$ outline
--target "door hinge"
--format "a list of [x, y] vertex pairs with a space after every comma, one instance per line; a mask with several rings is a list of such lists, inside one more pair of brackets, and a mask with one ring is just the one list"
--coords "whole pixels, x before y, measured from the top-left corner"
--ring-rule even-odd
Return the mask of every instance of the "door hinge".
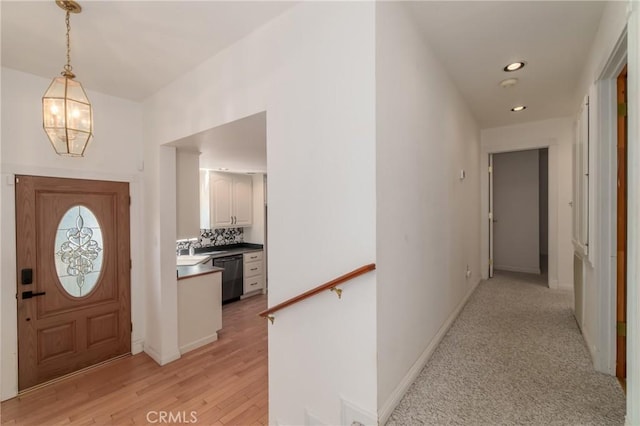
[[624, 322], [617, 322], [616, 327], [617, 331], [617, 335], [622, 337], [626, 336], [626, 323]]
[[618, 109], [618, 116], [622, 117], [627, 116], [627, 104], [625, 103], [620, 103], [617, 105]]
[[493, 213], [491, 212], [489, 212], [489, 220], [492, 220], [493, 218]]
[[488, 168], [489, 173], [491, 174], [493, 172], [493, 168], [494, 167], [490, 166]]
[[132, 333], [133, 329], [133, 325], [134, 324], [130, 323], [130, 330]]
[[493, 265], [493, 259], [489, 259], [489, 265]]
[[130, 258], [130, 263], [129, 266], [131, 270], [132, 268], [132, 261]]

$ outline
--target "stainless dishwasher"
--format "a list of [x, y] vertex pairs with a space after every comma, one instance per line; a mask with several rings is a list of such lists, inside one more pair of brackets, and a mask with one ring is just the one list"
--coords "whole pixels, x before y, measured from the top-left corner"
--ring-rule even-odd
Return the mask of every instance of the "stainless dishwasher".
[[224, 269], [222, 273], [222, 303], [224, 303], [239, 299], [243, 293], [243, 254], [235, 255], [213, 259], [213, 266], [220, 267]]

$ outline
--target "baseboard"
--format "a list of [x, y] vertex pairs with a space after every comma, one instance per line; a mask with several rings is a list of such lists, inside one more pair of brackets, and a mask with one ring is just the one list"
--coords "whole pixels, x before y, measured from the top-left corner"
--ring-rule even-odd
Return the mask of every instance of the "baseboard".
[[165, 365], [180, 358], [181, 356], [179, 352], [170, 355], [165, 357], [162, 357], [155, 348], [150, 347], [152, 346], [145, 345], [143, 349], [145, 353], [151, 357], [155, 362], [161, 366]]
[[558, 285], [557, 284], [556, 289], [565, 291], [569, 291], [573, 292], [574, 288], [573, 284], [571, 283], [562, 283]]
[[[554, 289], [555, 290], [560, 289], [559, 283], [557, 279], [549, 279], [548, 285], [550, 289]], [[573, 288], [572, 286], [571, 288]]]
[[132, 341], [131, 348], [131, 353], [134, 355], [142, 352], [144, 347], [144, 339], [137, 339]]
[[589, 352], [591, 357], [592, 364], [595, 368], [595, 364], [597, 355], [597, 348], [594, 344], [593, 346], [592, 340], [590, 336], [583, 327], [582, 329], [581, 327], [581, 332], [583, 336], [584, 340]]
[[514, 266], [494, 265], [494, 270], [499, 270], [511, 272], [529, 273], [532, 274], [540, 274], [541, 272], [539, 267], [537, 268], [530, 268]]
[[361, 408], [352, 403], [341, 398], [341, 425], [346, 425], [377, 426], [377, 417], [375, 414]]
[[179, 347], [180, 354], [183, 354], [197, 348], [213, 342], [218, 340], [218, 336], [217, 331], [212, 334], [204, 337], [195, 341]]
[[393, 411], [400, 402], [408, 389], [418, 376], [430, 357], [466, 304], [469, 298], [473, 293], [480, 282], [479, 279], [467, 293], [457, 307], [447, 319], [427, 347], [423, 352], [388, 398], [379, 411], [378, 420], [378, 425], [385, 425]]

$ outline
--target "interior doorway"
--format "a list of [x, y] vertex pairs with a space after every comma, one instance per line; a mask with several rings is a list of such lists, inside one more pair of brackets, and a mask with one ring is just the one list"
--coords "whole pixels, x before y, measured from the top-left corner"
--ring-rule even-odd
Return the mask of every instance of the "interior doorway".
[[493, 276], [493, 270], [533, 274], [540, 275], [542, 281], [548, 286], [549, 229], [548, 224], [549, 211], [548, 148], [534, 149], [490, 154], [489, 199], [489, 239], [490, 267], [489, 276]]

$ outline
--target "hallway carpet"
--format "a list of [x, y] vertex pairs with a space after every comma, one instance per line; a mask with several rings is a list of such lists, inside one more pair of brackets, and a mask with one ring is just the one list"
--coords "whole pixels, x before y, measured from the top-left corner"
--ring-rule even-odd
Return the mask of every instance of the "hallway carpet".
[[550, 290], [532, 275], [499, 272], [494, 279], [481, 282], [455, 322], [389, 419], [388, 425], [624, 425], [625, 397], [615, 377], [594, 372], [587, 348], [572, 313], [572, 296], [570, 292]]

